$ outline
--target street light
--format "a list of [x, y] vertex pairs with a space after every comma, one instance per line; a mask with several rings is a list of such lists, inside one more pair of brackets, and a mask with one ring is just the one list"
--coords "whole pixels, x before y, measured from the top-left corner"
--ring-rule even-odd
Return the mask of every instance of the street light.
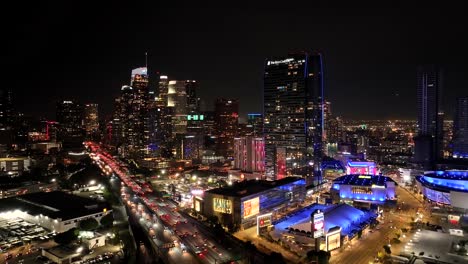
[[96, 183], [96, 181], [95, 180], [91, 180], [89, 183], [89, 185], [95, 185]]

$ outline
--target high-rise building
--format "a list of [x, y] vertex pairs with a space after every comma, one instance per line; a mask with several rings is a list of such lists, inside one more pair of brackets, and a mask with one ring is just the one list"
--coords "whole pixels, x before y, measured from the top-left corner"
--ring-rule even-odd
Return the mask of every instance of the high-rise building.
[[83, 109], [82, 105], [74, 101], [61, 101], [57, 103], [56, 112], [56, 118], [60, 128], [59, 131], [58, 136], [60, 140], [64, 141], [65, 146], [65, 142], [74, 143], [80, 143], [83, 139], [84, 134], [83, 123]]
[[134, 91], [132, 87], [127, 85], [123, 85], [121, 89], [121, 93], [119, 97], [115, 99], [114, 109], [114, 113], [112, 121], [112, 141], [115, 146], [120, 150], [120, 154], [125, 156], [125, 155], [133, 150], [136, 145], [138, 140], [137, 137], [136, 121], [134, 109], [134, 102], [135, 98]]
[[164, 75], [161, 75], [158, 85], [158, 92], [159, 90], [158, 96], [156, 100], [157, 107], [159, 108], [159, 129], [160, 133], [158, 136], [158, 140], [160, 147], [164, 145], [171, 138], [172, 132], [172, 113], [173, 107], [168, 108], [168, 82], [169, 84], [168, 76]]
[[247, 117], [247, 126], [251, 132], [251, 135], [255, 137], [263, 137], [263, 115], [260, 113], [249, 113]]
[[284, 57], [268, 58], [265, 62], [264, 85], [264, 123], [266, 174], [267, 179], [279, 179], [288, 175], [293, 168], [304, 168], [307, 173], [308, 184], [316, 184], [321, 181], [320, 164], [322, 157], [323, 111], [323, 80], [322, 55], [318, 53], [298, 53]]
[[150, 135], [150, 113], [149, 109], [151, 104], [148, 84], [149, 80], [146, 66], [131, 70], [130, 86], [126, 85], [122, 86], [120, 96], [115, 99], [115, 107], [112, 122], [112, 143], [117, 146], [121, 155], [126, 156], [131, 155], [139, 157], [147, 155]]
[[239, 101], [236, 99], [232, 99], [218, 98], [215, 103], [215, 115], [214, 119], [215, 123], [216, 142], [216, 146], [218, 154], [219, 155], [227, 157], [232, 157], [234, 153], [234, 138], [237, 134], [238, 119], [239, 107]]
[[441, 69], [435, 65], [426, 65], [418, 67], [417, 74], [417, 92], [418, 114], [418, 127], [417, 136], [415, 139], [415, 162], [421, 164], [426, 167], [430, 167], [439, 159], [443, 156], [443, 146], [443, 124], [442, 97], [443, 82]]
[[97, 132], [98, 132], [99, 128], [98, 109], [98, 104], [85, 104], [84, 107], [84, 125], [87, 137], [88, 136], [89, 136]]
[[142, 153], [145, 153], [147, 150], [147, 146], [149, 142], [149, 106], [150, 100], [148, 83], [149, 81], [147, 69], [146, 67], [141, 67], [132, 70], [131, 75], [131, 87], [133, 88], [134, 96], [134, 101], [133, 110], [135, 129], [136, 138], [135, 151]]
[[6, 129], [11, 127], [13, 122], [14, 116], [13, 110], [12, 95], [12, 91], [9, 89], [4, 88], [0, 88], [0, 129]]
[[172, 135], [175, 139], [176, 134], [185, 134], [187, 127], [187, 116], [188, 112], [187, 101], [188, 97], [186, 93], [186, 85], [185, 81], [170, 80], [168, 83], [167, 98], [167, 106], [170, 110], [171, 119], [172, 125]]
[[234, 168], [239, 169], [246, 172], [264, 172], [264, 159], [265, 155], [264, 146], [264, 142], [263, 138], [248, 136], [247, 137], [235, 138], [234, 141]]
[[197, 97], [198, 83], [196, 80], [188, 80], [185, 82], [185, 86], [187, 98], [187, 109], [188, 113], [195, 113], [195, 114], [199, 113], [200, 109], [200, 98]]
[[462, 97], [457, 99], [457, 105], [454, 122], [454, 129], [453, 136], [454, 134], [453, 143], [453, 157], [458, 158], [468, 158], [468, 97]]

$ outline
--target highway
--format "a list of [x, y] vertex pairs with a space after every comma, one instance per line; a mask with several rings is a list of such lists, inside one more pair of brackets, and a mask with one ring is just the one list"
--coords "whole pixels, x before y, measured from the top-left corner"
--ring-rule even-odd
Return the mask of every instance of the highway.
[[[153, 245], [166, 262], [173, 263], [230, 263], [234, 258], [235, 253], [240, 254], [240, 250], [236, 250], [231, 248], [227, 248], [217, 239], [202, 225], [195, 220], [180, 213], [177, 206], [173, 201], [155, 196], [149, 184], [141, 181], [130, 174], [128, 170], [122, 162], [116, 160], [110, 155], [96, 144], [91, 142], [86, 142], [86, 145], [90, 151], [90, 156], [107, 175], [115, 174], [122, 182], [121, 191], [121, 196], [134, 217], [139, 220], [140, 224], [147, 233], [152, 239]], [[114, 177], [111, 177], [111, 181], [118, 180]]]

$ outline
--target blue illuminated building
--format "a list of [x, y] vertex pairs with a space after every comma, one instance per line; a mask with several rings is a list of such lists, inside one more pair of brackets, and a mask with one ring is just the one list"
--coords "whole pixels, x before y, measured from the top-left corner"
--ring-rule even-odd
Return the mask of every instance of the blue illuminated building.
[[416, 176], [416, 178], [421, 194], [429, 201], [446, 205], [450, 205], [456, 208], [465, 210], [468, 209], [468, 185], [468, 170], [448, 170], [446, 171], [434, 171], [426, 172], [424, 175]]
[[318, 209], [324, 212], [325, 226], [326, 233], [330, 229], [336, 226], [341, 227], [341, 235], [348, 235], [352, 236], [354, 232], [362, 228], [361, 223], [370, 222], [371, 219], [376, 217], [376, 215], [369, 211], [365, 212], [346, 204], [328, 205], [318, 204], [314, 204], [309, 207], [302, 210], [275, 224], [275, 230], [282, 231], [286, 231], [286, 230], [300, 234], [302, 233], [311, 236], [311, 229], [310, 216], [312, 212]]
[[384, 176], [351, 174], [336, 178], [333, 182], [330, 192], [334, 201], [336, 202], [347, 201], [359, 201], [369, 203], [383, 203], [391, 200], [395, 200], [395, 183], [391, 178]]

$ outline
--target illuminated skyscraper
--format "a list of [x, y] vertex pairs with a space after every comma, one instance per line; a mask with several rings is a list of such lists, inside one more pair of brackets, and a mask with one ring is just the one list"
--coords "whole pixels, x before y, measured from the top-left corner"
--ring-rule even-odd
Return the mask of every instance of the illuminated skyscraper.
[[114, 145], [120, 149], [120, 153], [125, 156], [129, 151], [133, 150], [134, 146], [136, 145], [138, 140], [136, 131], [136, 120], [134, 110], [134, 105], [135, 95], [132, 87], [127, 85], [123, 85], [121, 89], [121, 93], [119, 97], [115, 99], [114, 112], [112, 123], [112, 141]]
[[237, 134], [238, 119], [239, 107], [239, 103], [237, 99], [232, 99], [218, 98], [215, 103], [215, 113], [214, 121], [216, 137], [216, 147], [218, 154], [227, 157], [232, 157], [234, 153], [234, 138]]
[[136, 137], [136, 141], [135, 150], [143, 153], [147, 150], [147, 146], [149, 142], [149, 106], [150, 100], [148, 84], [148, 73], [146, 67], [141, 67], [132, 70], [131, 77], [131, 87], [133, 88], [134, 96], [135, 96], [133, 108], [134, 114], [134, 118]]
[[97, 132], [99, 128], [98, 111], [98, 104], [85, 104], [84, 109], [84, 125], [87, 137]]
[[308, 184], [321, 182], [320, 164], [322, 157], [323, 111], [323, 80], [322, 55], [318, 53], [299, 53], [279, 58], [269, 58], [265, 60], [264, 87], [264, 123], [266, 174], [267, 179], [279, 179], [285, 177], [293, 168], [304, 168], [308, 176]]
[[234, 168], [239, 169], [246, 172], [264, 172], [264, 159], [265, 155], [264, 148], [264, 142], [263, 138], [248, 136], [246, 137], [234, 138]]
[[263, 137], [263, 115], [260, 113], [249, 113], [247, 119], [247, 126], [251, 132], [251, 135], [257, 137]]
[[188, 112], [186, 86], [185, 81], [180, 81], [172, 80], [168, 82], [167, 101], [167, 106], [170, 110], [171, 119], [172, 125], [172, 135], [175, 139], [176, 134], [185, 134], [187, 129], [187, 116]]
[[80, 144], [83, 139], [84, 134], [83, 121], [83, 109], [82, 105], [74, 101], [61, 101], [57, 103], [56, 114], [56, 118], [59, 124], [59, 140], [63, 141], [67, 143], [76, 144]]
[[462, 97], [457, 99], [457, 106], [455, 116], [454, 124], [453, 153], [453, 157], [459, 158], [463, 158], [468, 159], [468, 97]]
[[442, 80], [442, 72], [440, 68], [434, 65], [427, 65], [423, 66], [420, 66], [417, 71], [417, 92], [418, 114], [418, 134], [415, 140], [415, 161], [427, 167], [431, 167], [433, 163], [442, 157], [443, 131], [443, 123], [442, 96], [443, 83]]

